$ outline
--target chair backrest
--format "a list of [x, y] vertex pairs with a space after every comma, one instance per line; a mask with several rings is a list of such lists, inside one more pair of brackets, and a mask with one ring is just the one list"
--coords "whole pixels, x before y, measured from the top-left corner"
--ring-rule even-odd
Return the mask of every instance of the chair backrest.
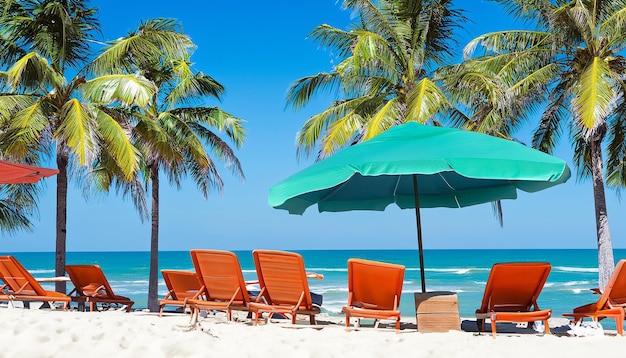
[[618, 263], [615, 268], [609, 281], [604, 289], [600, 298], [597, 303], [597, 309], [603, 309], [607, 304], [612, 305], [622, 305], [626, 304], [626, 270], [624, 267], [626, 263], [626, 260], [622, 259]]
[[488, 278], [480, 310], [481, 312], [500, 311], [529, 311], [531, 307], [536, 301], [548, 277], [551, 267], [550, 263], [542, 262], [514, 262], [510, 263], [498, 263], [494, 264]]
[[0, 256], [0, 278], [12, 292], [30, 295], [33, 294], [40, 296], [46, 295], [46, 291], [44, 289], [21, 263], [14, 256]]
[[185, 299], [194, 297], [198, 292], [202, 286], [199, 281], [196, 272], [192, 271], [170, 270], [161, 270], [162, 275], [167, 288], [171, 295], [172, 299], [181, 301]]
[[312, 303], [303, 259], [301, 255], [296, 253], [290, 252], [266, 250], [253, 250], [253, 256], [260, 286], [262, 290], [265, 288], [263, 295], [271, 305], [293, 305], [297, 303], [304, 293], [304, 298], [300, 307], [304, 309], [312, 309]]
[[[66, 265], [65, 269], [77, 291], [78, 294], [83, 295], [94, 295], [105, 296], [111, 298], [116, 297], [108, 281], [99, 265]], [[95, 292], [87, 292], [91, 290], [95, 290], [100, 287], [103, 288]]]
[[206, 300], [225, 301], [229, 301], [237, 291], [234, 302], [247, 303], [250, 301], [245, 282], [237, 255], [232, 252], [216, 250], [191, 250], [190, 252], [199, 282], [205, 287]]
[[388, 263], [352, 258], [348, 260], [348, 286], [350, 301], [348, 305], [371, 309], [392, 310], [397, 309], [399, 304], [402, 291], [405, 270], [405, 266]]

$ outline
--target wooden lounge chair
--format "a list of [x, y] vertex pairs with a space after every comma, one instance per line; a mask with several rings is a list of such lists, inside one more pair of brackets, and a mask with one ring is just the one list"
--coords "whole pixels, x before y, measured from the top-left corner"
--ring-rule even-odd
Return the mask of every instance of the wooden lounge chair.
[[27, 307], [28, 302], [41, 302], [48, 303], [52, 309], [54, 303], [58, 302], [63, 304], [63, 309], [67, 309], [70, 301], [70, 297], [62, 293], [51, 291], [46, 291], [26, 269], [21, 264], [14, 256], [0, 256], [0, 278], [4, 283], [0, 291], [4, 291], [1, 299], [11, 301], [23, 301]]
[[573, 313], [562, 314], [563, 316], [572, 317], [576, 323], [584, 318], [590, 318], [596, 322], [604, 318], [615, 318], [617, 334], [623, 335], [626, 303], [626, 269], [624, 268], [626, 260], [620, 260], [616, 266], [610, 279], [604, 290], [593, 289], [592, 291], [602, 294], [597, 302], [588, 304], [575, 308]]
[[348, 304], [341, 309], [346, 316], [346, 330], [350, 328], [350, 317], [356, 317], [360, 325], [360, 318], [374, 318], [378, 327], [378, 321], [385, 319], [394, 319], [396, 331], [399, 331], [401, 313], [399, 307], [403, 284], [405, 267], [401, 265], [352, 258], [348, 260]]
[[296, 323], [297, 315], [309, 315], [310, 324], [315, 324], [315, 316], [321, 312], [320, 308], [312, 304], [304, 263], [302, 256], [296, 253], [279, 251], [261, 250], [253, 250], [253, 257], [261, 291], [255, 302], [250, 302], [250, 309], [254, 314], [255, 325], [258, 324], [259, 317], [268, 312], [268, 320], [274, 313], [287, 315], [291, 317], [292, 324]]
[[227, 314], [227, 319], [232, 321], [232, 310], [244, 311], [248, 311], [250, 299], [248, 294], [238, 258], [233, 252], [216, 250], [191, 250], [190, 254], [195, 268], [198, 279], [201, 285], [201, 294], [204, 298], [189, 299], [188, 303], [195, 312], [195, 319], [198, 319], [199, 310], [210, 310], [225, 311]]
[[181, 306], [184, 313], [189, 299], [196, 299], [200, 296], [202, 286], [199, 281], [195, 271], [169, 270], [161, 270], [168, 292], [163, 299], [159, 299], [160, 307], [160, 316], [162, 316], [165, 305]]
[[477, 323], [479, 332], [484, 332], [484, 322], [485, 318], [490, 318], [493, 337], [496, 338], [496, 325], [497, 321], [512, 322], [528, 322], [543, 321], [546, 335], [550, 333], [548, 320], [552, 313], [550, 309], [540, 310], [537, 299], [548, 277], [551, 267], [550, 263], [536, 262], [521, 262], [517, 263], [498, 263], [493, 265], [486, 285], [481, 307], [476, 311]]
[[77, 302], [80, 309], [87, 303], [89, 303], [89, 308], [92, 312], [98, 309], [98, 304], [101, 304], [101, 308], [107, 308], [111, 305], [121, 306], [125, 306], [126, 311], [130, 312], [134, 303], [128, 297], [116, 295], [99, 265], [66, 265], [65, 269], [75, 287], [70, 293], [71, 298], [73, 302]]

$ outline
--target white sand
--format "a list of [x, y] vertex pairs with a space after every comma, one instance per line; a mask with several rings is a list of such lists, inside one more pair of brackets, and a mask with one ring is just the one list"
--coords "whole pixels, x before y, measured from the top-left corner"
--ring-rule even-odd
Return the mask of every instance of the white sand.
[[[304, 320], [294, 328], [289, 324], [273, 322], [257, 326], [241, 322], [227, 322], [222, 314], [202, 318], [197, 326], [190, 327], [188, 315], [170, 313], [161, 318], [154, 314], [141, 312], [80, 312], [74, 311], [0, 308], [1, 325], [0, 332], [0, 357], [240, 357], [508, 357], [624, 357], [626, 350], [626, 337], [617, 336], [613, 333], [600, 337], [569, 337], [565, 335], [567, 321], [557, 318], [550, 322], [557, 334], [541, 336], [528, 329], [499, 334], [495, 340], [488, 334], [478, 335], [474, 332], [460, 331], [444, 333], [418, 333], [415, 329], [415, 319], [403, 318], [403, 330], [396, 334], [393, 329], [367, 328], [346, 332], [340, 320], [321, 316], [317, 328], [310, 328]], [[473, 322], [464, 321], [463, 329], [473, 329]]]

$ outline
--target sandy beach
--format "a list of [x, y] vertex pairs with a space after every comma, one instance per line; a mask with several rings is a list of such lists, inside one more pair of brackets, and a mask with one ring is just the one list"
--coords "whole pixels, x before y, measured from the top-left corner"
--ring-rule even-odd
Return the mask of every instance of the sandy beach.
[[406, 356], [431, 357], [537, 357], [555, 356], [586, 357], [592, 356], [623, 357], [626, 338], [609, 331], [602, 337], [567, 337], [567, 319], [552, 318], [550, 323], [555, 335], [539, 335], [530, 330], [503, 326], [503, 332], [494, 340], [490, 334], [476, 334], [472, 319], [462, 321], [463, 330], [444, 333], [418, 333], [415, 328], [415, 318], [403, 317], [403, 328], [398, 334], [392, 329], [366, 327], [346, 332], [341, 318], [321, 315], [316, 326], [310, 327], [304, 320], [295, 326], [278, 322], [253, 326], [246, 322], [228, 322], [222, 313], [201, 318], [197, 325], [190, 327], [188, 315], [170, 313], [163, 316], [147, 312], [135, 312], [127, 313], [119, 311], [95, 312], [0, 308], [3, 324], [0, 334], [2, 345], [0, 357], [180, 357], [398, 357]]

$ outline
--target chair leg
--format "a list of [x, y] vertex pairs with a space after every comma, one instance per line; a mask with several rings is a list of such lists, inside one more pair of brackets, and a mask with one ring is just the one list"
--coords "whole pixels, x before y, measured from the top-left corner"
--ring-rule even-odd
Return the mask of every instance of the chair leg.
[[496, 329], [497, 327], [495, 313], [491, 318], [491, 323], [492, 333], [494, 340], [496, 337]]
[[482, 332], [484, 332], [484, 326], [485, 320], [483, 319], [477, 319], [476, 324], [477, 322], [477, 326], [479, 333]]

